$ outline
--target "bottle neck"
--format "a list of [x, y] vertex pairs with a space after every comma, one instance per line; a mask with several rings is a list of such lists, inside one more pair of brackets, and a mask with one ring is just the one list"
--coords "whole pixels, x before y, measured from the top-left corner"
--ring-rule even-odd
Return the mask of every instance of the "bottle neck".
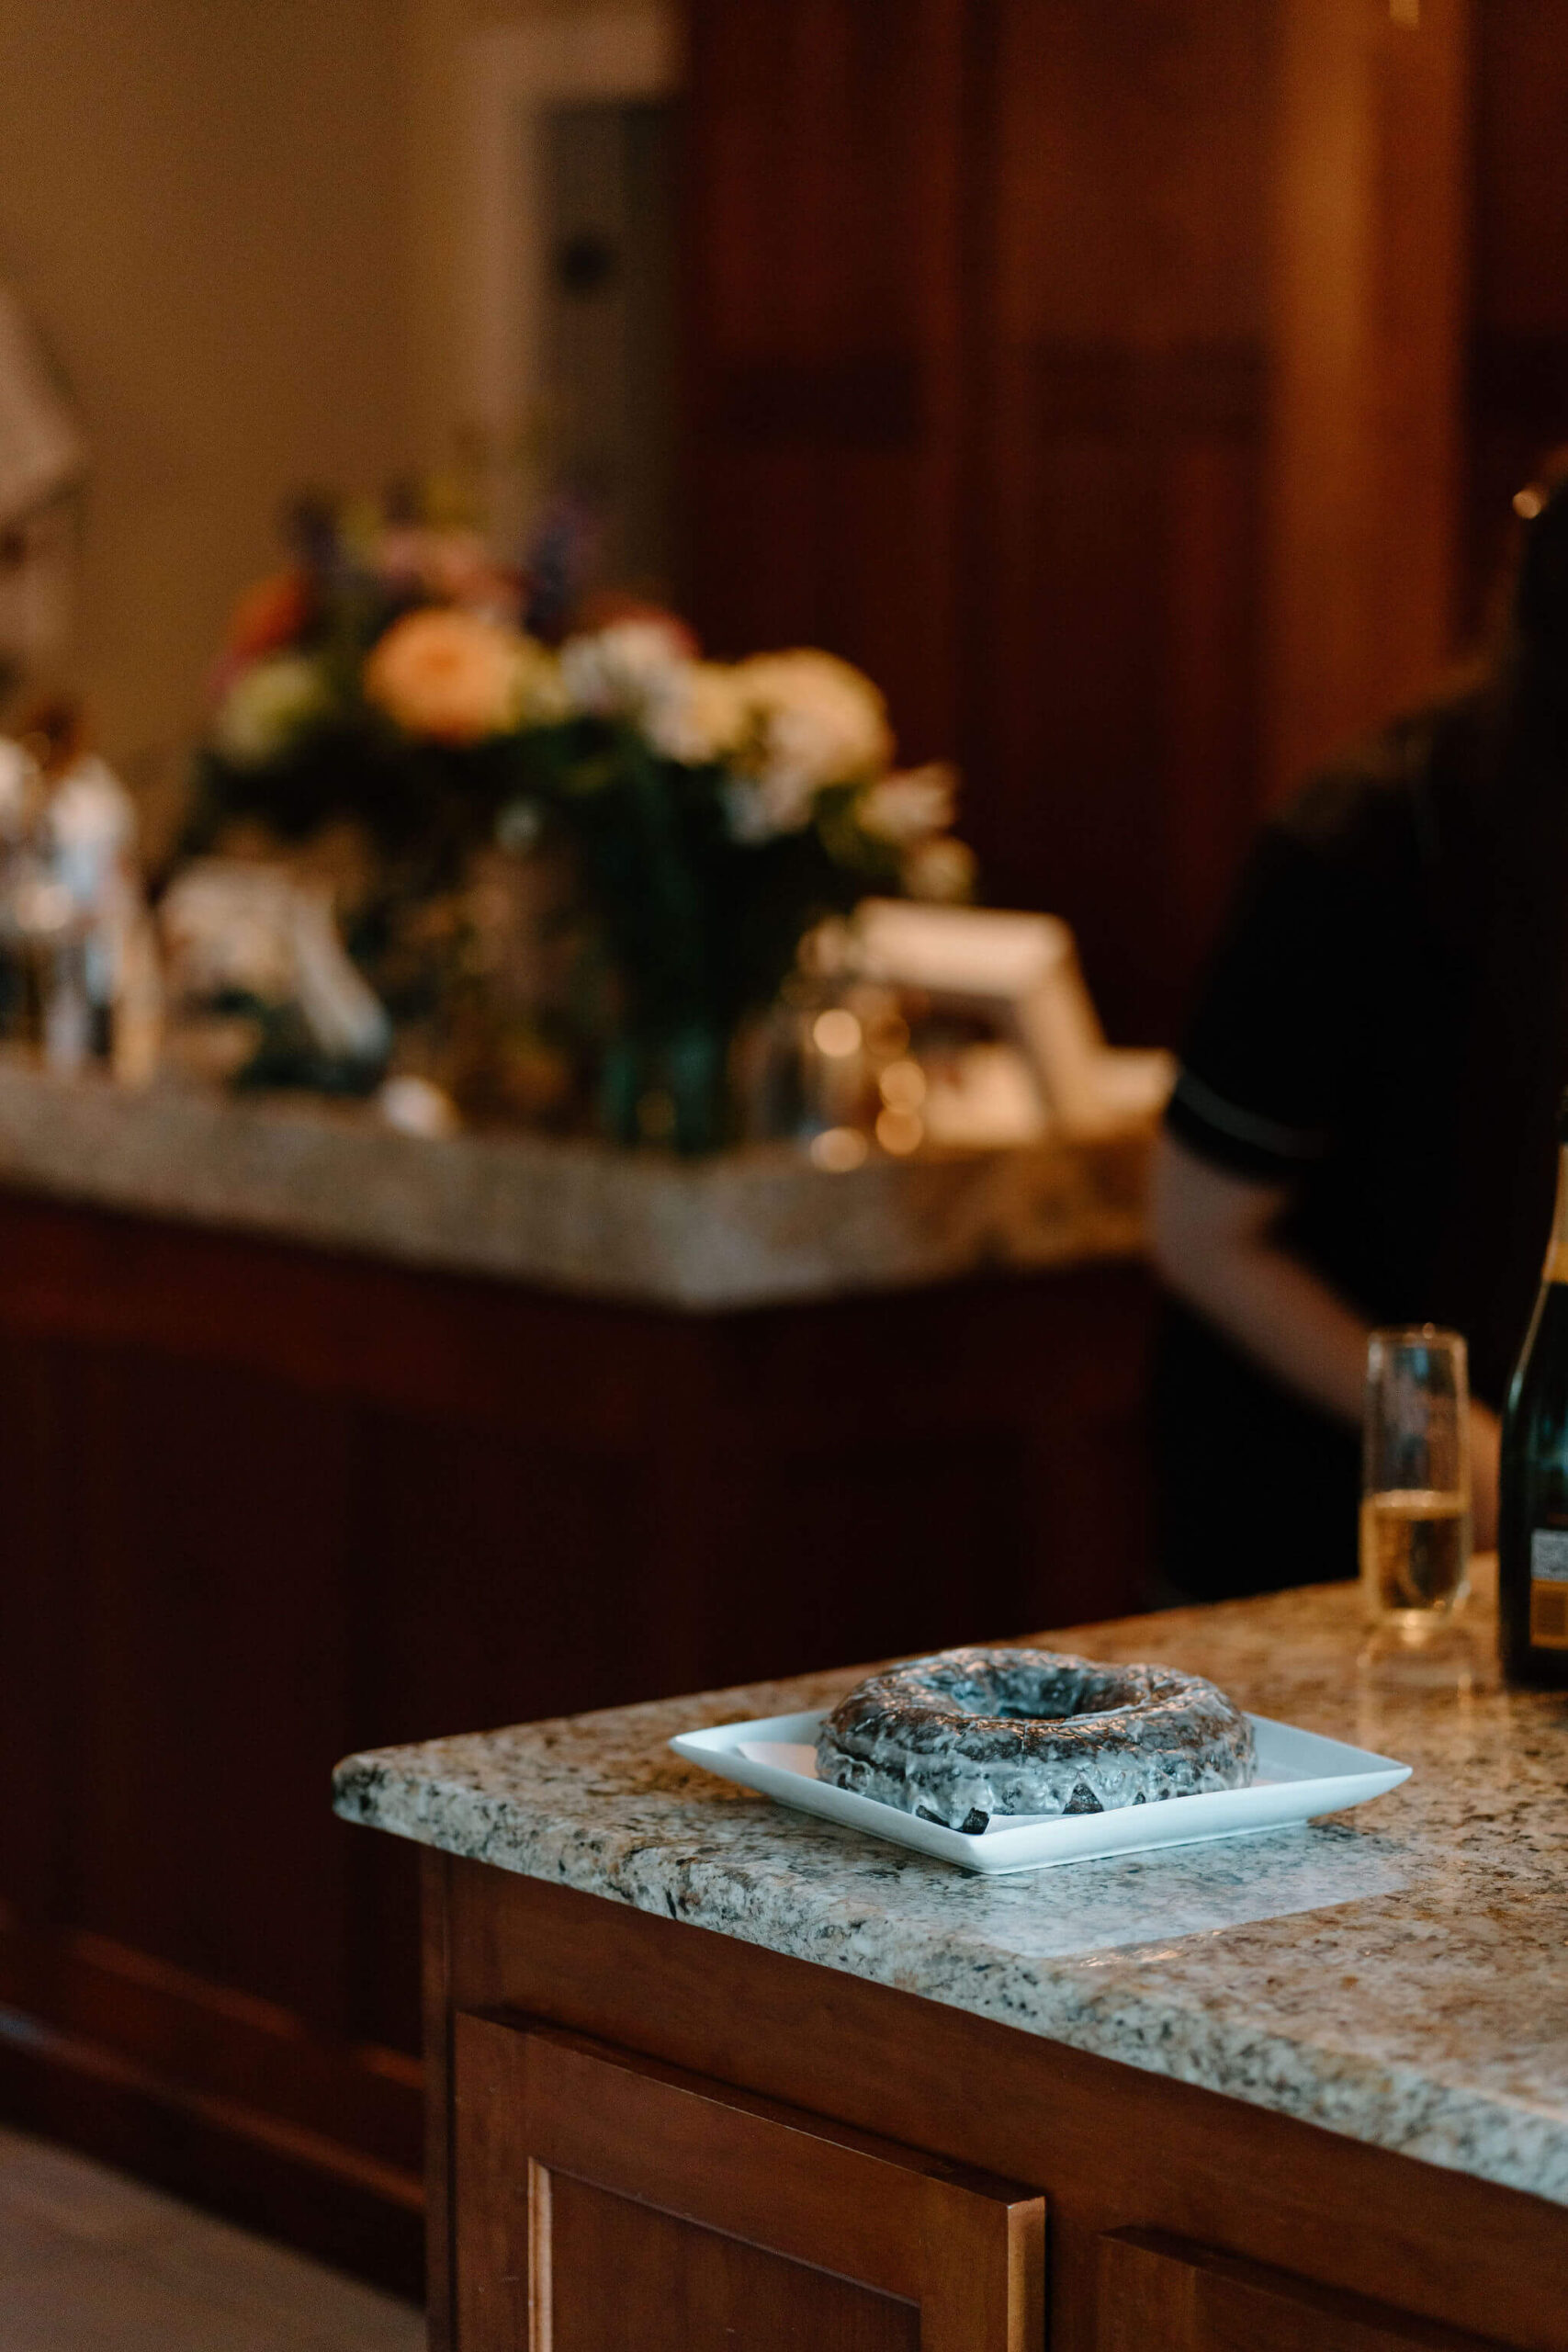
[[1552, 1225], [1543, 1269], [1543, 1283], [1568, 1284], [1568, 1141], [1560, 1148], [1558, 1180]]

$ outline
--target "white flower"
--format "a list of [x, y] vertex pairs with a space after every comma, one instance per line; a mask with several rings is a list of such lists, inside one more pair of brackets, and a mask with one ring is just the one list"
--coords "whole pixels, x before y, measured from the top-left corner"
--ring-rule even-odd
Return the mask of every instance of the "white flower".
[[230, 686], [218, 709], [211, 734], [216, 749], [236, 766], [263, 766], [288, 751], [310, 727], [327, 717], [332, 706], [332, 689], [319, 663], [311, 656], [298, 652], [282, 652], [261, 659], [243, 671]]
[[692, 766], [720, 762], [741, 747], [749, 728], [749, 705], [735, 669], [714, 662], [684, 662], [666, 671], [649, 689], [642, 714], [643, 729], [653, 748], [665, 757]]
[[668, 689], [671, 674], [690, 662], [689, 642], [683, 630], [672, 621], [651, 617], [615, 623], [600, 630], [570, 638], [560, 650], [560, 673], [570, 708], [584, 716], [640, 718], [650, 703]]
[[947, 763], [934, 763], [911, 771], [887, 775], [870, 785], [860, 800], [858, 813], [863, 831], [880, 839], [903, 846], [947, 831], [953, 822], [957, 785], [956, 772]]
[[818, 650], [801, 650], [755, 657], [737, 666], [736, 680], [750, 708], [754, 726], [750, 765], [761, 786], [773, 831], [800, 831], [809, 820], [816, 794], [829, 785], [854, 783], [877, 775], [886, 765], [893, 747], [883, 698], [868, 679], [846, 662]]

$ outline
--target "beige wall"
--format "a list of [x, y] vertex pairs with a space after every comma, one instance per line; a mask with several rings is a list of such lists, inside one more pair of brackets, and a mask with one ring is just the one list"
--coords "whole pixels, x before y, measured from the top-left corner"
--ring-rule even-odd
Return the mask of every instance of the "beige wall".
[[391, 470], [441, 462], [472, 408], [463, 296], [468, 168], [464, 46], [473, 33], [581, 6], [584, 0], [0, 0], [0, 274], [19, 291], [65, 374], [85, 423], [95, 459], [84, 506], [82, 591], [71, 680], [85, 690], [105, 749], [161, 803], [169, 801], [200, 714], [203, 683], [234, 593], [276, 559], [279, 502], [302, 483], [375, 488]]
[[276, 556], [274, 519], [280, 499], [303, 481], [372, 485], [408, 457], [405, 0], [3, 0], [0, 29], [0, 266], [39, 322], [75, 394], [94, 454], [85, 502], [83, 589], [73, 673], [87, 693], [106, 748], [141, 781], [168, 780], [199, 708], [201, 684], [233, 592]]

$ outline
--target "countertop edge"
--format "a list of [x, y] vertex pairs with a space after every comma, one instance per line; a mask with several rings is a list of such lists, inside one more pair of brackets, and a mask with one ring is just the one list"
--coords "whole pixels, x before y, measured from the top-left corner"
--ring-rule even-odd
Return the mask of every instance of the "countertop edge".
[[[940, 1939], [922, 1953], [921, 1983], [910, 1984], [856, 1948], [854, 1921], [780, 1921], [776, 1898], [765, 1934], [724, 1897], [734, 1893], [734, 1873], [698, 1856], [660, 1855], [650, 1847], [610, 1866], [580, 1829], [544, 1821], [521, 1828], [513, 1807], [460, 1786], [399, 1774], [378, 1752], [344, 1758], [333, 1773], [333, 1807], [340, 1817], [521, 1875], [539, 1879], [929, 1999], [1090, 2054], [1203, 2088], [1399, 2154], [1568, 2207], [1568, 2130], [1516, 2101], [1446, 2083], [1432, 2075], [1248, 2030], [1230, 2034], [1210, 2010], [1118, 1994], [1110, 2010], [1082, 1991], [1082, 1970], [1038, 1963], [987, 1964], [979, 1979], [961, 1939]], [[1171, 2020], [1176, 2006], [1199, 2043], [1199, 2055], [1171, 2048]], [[964, 1993], [942, 1982], [944, 1965], [965, 1978]]]
[[400, 1135], [362, 1110], [294, 1097], [243, 1097], [178, 1082], [131, 1092], [97, 1075], [68, 1080], [39, 1072], [0, 1051], [0, 1191], [214, 1230], [234, 1231], [377, 1261], [699, 1317], [940, 1285], [973, 1274], [1133, 1260], [1143, 1254], [1142, 1182], [1152, 1127], [1131, 1122], [1083, 1138], [1056, 1137], [1025, 1149], [867, 1163], [845, 1174], [823, 1174], [785, 1146], [757, 1146], [696, 1161], [613, 1149], [586, 1140], [474, 1130], [438, 1139]]

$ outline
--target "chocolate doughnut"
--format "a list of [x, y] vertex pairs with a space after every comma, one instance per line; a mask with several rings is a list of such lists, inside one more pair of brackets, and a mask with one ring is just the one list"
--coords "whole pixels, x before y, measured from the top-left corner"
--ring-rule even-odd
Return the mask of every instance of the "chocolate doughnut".
[[1104, 1664], [1025, 1647], [952, 1649], [877, 1673], [855, 1687], [823, 1722], [817, 1743], [818, 1777], [950, 1827], [977, 1834], [993, 1815], [1086, 1814], [1250, 1784], [1256, 1764], [1252, 1724], [1214, 1685], [1201, 1678], [1160, 1666]]

